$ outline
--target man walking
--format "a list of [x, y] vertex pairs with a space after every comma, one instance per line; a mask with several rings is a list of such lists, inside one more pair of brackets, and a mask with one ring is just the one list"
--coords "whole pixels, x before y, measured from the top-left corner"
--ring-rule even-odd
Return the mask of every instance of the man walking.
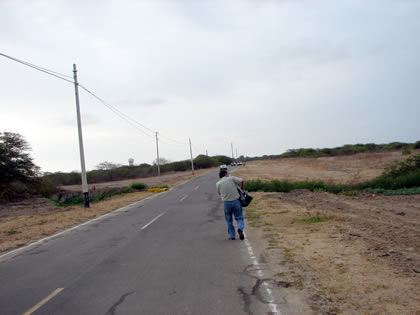
[[244, 241], [244, 233], [243, 235], [244, 223], [243, 212], [241, 204], [239, 200], [238, 200], [240, 196], [238, 190], [239, 185], [244, 190], [244, 180], [240, 178], [233, 176], [229, 176], [227, 170], [220, 170], [219, 176], [220, 180], [216, 184], [217, 191], [221, 199], [224, 203], [224, 211], [227, 224], [228, 228], [229, 240], [235, 240], [236, 236], [235, 229], [233, 225], [233, 215], [234, 215], [238, 228], [238, 234], [240, 239]]

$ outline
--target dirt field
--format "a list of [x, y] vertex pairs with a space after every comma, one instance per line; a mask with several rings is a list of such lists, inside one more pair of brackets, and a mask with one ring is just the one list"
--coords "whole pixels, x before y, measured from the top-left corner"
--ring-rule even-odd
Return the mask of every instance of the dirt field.
[[[280, 284], [289, 283], [290, 289], [298, 290], [316, 314], [420, 314], [420, 195], [402, 196], [389, 196], [366, 194], [355, 196], [336, 195], [324, 192], [314, 193], [304, 190], [287, 193], [253, 193], [254, 201], [246, 210], [249, 232], [253, 235], [261, 235], [264, 240], [264, 253]], [[381, 173], [385, 165], [393, 160], [402, 158], [401, 153], [386, 153], [382, 154], [360, 154], [355, 156], [313, 159], [286, 159], [274, 161], [254, 161], [239, 169], [234, 175], [248, 179], [319, 179], [335, 183], [345, 183], [361, 181], [375, 177]]]
[[[236, 174], [243, 176], [248, 180], [254, 179], [267, 180], [279, 179], [297, 181], [321, 179], [327, 183], [341, 184], [350, 183], [355, 183], [378, 177], [383, 171], [385, 166], [396, 160], [401, 160], [407, 157], [402, 155], [401, 152], [385, 152], [383, 153], [364, 153], [355, 155], [345, 156], [314, 158], [291, 158], [276, 160], [268, 160], [247, 162], [246, 167], [242, 167]], [[416, 153], [420, 152], [417, 149]]]
[[[26, 245], [30, 243], [75, 225], [82, 223], [91, 219], [140, 200], [149, 197], [155, 193], [143, 192], [137, 192], [124, 195], [119, 195], [98, 203], [91, 203], [90, 208], [86, 209], [81, 206], [58, 207], [51, 201], [45, 198], [35, 198], [15, 203], [0, 205], [0, 253], [9, 250]], [[143, 182], [150, 187], [165, 185], [174, 186], [209, 171], [210, 170], [199, 170], [193, 175], [189, 172], [182, 172], [154, 177], [90, 185], [90, 189], [104, 190], [106, 188], [111, 188], [127, 186], [133, 182]], [[71, 191], [81, 191], [81, 186], [64, 186], [63, 189]]]

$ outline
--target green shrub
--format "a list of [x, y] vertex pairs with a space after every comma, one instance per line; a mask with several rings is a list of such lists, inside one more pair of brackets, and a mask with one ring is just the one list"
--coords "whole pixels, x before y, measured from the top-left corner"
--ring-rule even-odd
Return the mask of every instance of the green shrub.
[[328, 221], [328, 218], [326, 217], [318, 216], [314, 216], [316, 217], [306, 218], [296, 219], [297, 222], [314, 223], [319, 223]]
[[125, 186], [122, 188], [122, 192], [123, 194], [130, 193], [134, 191], [131, 187]]
[[384, 175], [388, 175], [392, 177], [398, 177], [409, 173], [412, 172], [420, 171], [420, 154], [415, 154], [402, 161], [396, 161], [392, 163], [388, 166], [385, 169]]
[[207, 155], [198, 155], [193, 161], [195, 167], [198, 168], [209, 168], [217, 166], [220, 164], [219, 161], [214, 158], [206, 156]]
[[403, 188], [394, 190], [390, 190], [379, 188], [375, 188], [377, 189], [369, 188], [365, 191], [376, 194], [393, 195], [407, 195], [420, 194], [420, 187], [414, 187], [410, 188]]
[[[371, 189], [396, 190], [420, 187], [420, 170], [395, 177], [388, 175], [382, 175], [372, 180], [356, 184], [326, 184], [321, 181], [309, 181], [295, 182], [274, 180], [265, 182], [258, 180], [247, 181], [245, 184], [245, 189], [251, 192], [255, 191], [270, 192], [289, 192], [298, 189], [307, 189], [313, 191], [322, 191], [350, 196], [357, 196], [361, 191]], [[418, 191], [414, 189], [413, 191]]]
[[404, 149], [403, 147], [402, 154], [403, 155], [410, 155], [412, 153], [409, 147], [405, 147]]
[[320, 181], [304, 181], [296, 182], [275, 180], [271, 181], [263, 182], [260, 180], [254, 180], [245, 182], [245, 189], [249, 191], [279, 192], [289, 192], [298, 189], [307, 189], [313, 191], [325, 191], [334, 193], [338, 193], [342, 191], [346, 188], [344, 185], [328, 185]]
[[142, 190], [146, 188], [146, 184], [145, 184], [141, 182], [135, 182], [137, 183], [133, 183], [130, 185], [131, 189], [138, 190]]

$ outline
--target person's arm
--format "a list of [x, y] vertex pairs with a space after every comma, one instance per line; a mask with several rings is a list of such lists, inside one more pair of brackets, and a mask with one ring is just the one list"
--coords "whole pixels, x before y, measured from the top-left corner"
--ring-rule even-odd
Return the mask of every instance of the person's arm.
[[244, 180], [241, 178], [232, 176], [233, 180], [234, 180], [235, 184], [243, 190], [244, 190]]
[[220, 197], [219, 185], [216, 184], [216, 189], [219, 196]]

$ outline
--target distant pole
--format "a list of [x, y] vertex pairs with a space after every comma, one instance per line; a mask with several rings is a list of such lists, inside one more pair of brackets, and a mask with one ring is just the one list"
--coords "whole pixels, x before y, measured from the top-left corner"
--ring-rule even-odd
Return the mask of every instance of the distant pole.
[[191, 139], [189, 138], [190, 151], [191, 161], [192, 172], [194, 175], [194, 167], [193, 163], [192, 150]]
[[157, 156], [157, 163], [158, 173], [158, 177], [160, 174], [160, 164], [159, 155], [158, 140], [158, 132], [156, 132], [156, 140]]
[[236, 149], [235, 147], [236, 151], [236, 159], [238, 159], [237, 147]]
[[235, 160], [234, 157], [233, 146], [232, 142], [231, 144], [232, 158], [234, 160]]
[[89, 200], [88, 186], [87, 181], [85, 164], [84, 151], [82, 132], [81, 120], [80, 115], [80, 110], [79, 97], [78, 88], [77, 73], [76, 64], [73, 64], [74, 81], [75, 89], [76, 106], [77, 114], [78, 133], [79, 139], [79, 146], [81, 165], [81, 170], [82, 188], [84, 196], [84, 205], [85, 209], [90, 207]]
[[208, 152], [206, 148], [206, 155], [208, 158]]

